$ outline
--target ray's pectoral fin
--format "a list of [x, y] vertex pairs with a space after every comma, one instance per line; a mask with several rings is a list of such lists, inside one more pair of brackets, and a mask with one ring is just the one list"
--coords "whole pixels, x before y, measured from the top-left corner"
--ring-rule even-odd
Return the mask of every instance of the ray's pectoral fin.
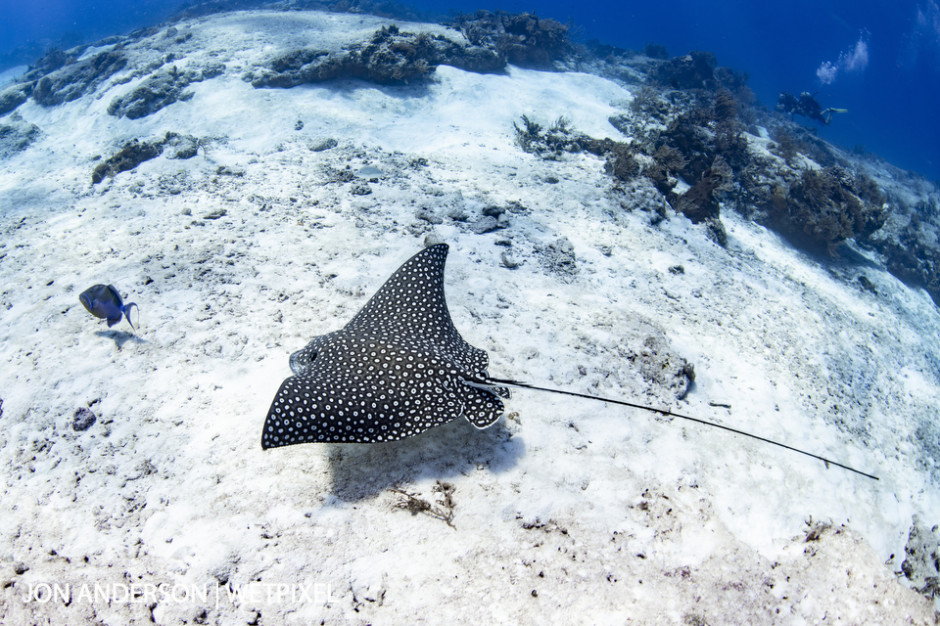
[[467, 403], [457, 394], [442, 387], [433, 393], [415, 393], [413, 385], [403, 384], [378, 386], [375, 379], [363, 379], [325, 375], [321, 371], [287, 378], [280, 387], [266, 417], [262, 435], [262, 449], [305, 443], [372, 443], [393, 441], [413, 436], [466, 414]]
[[313, 417], [313, 412], [316, 407], [309, 402], [310, 391], [316, 386], [313, 380], [305, 380], [298, 376], [292, 376], [284, 380], [277, 392], [265, 419], [262, 434], [262, 449], [274, 448], [298, 443], [327, 441], [328, 429], [319, 428]]

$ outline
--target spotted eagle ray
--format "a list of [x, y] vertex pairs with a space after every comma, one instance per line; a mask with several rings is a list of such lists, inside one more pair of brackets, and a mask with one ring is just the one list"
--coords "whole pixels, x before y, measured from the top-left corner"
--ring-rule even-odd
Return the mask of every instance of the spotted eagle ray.
[[718, 423], [626, 401], [533, 385], [518, 381], [490, 377], [487, 372], [488, 358], [486, 352], [467, 343], [459, 334], [450, 317], [444, 294], [444, 267], [449, 247], [446, 243], [426, 247], [403, 264], [342, 330], [315, 337], [307, 346], [289, 356], [292, 375], [282, 383], [266, 416], [261, 441], [263, 449], [313, 442], [359, 443], [385, 442], [407, 438], [463, 416], [479, 430], [493, 425], [504, 411], [503, 399], [509, 399], [509, 386], [607, 402], [691, 421], [775, 445], [876, 480], [876, 476], [806, 451]]

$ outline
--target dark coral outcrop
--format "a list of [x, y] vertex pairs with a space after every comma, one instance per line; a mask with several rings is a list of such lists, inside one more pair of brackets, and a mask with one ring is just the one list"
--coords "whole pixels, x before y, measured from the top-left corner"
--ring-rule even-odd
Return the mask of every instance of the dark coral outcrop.
[[0, 91], [0, 115], [3, 115], [14, 110], [27, 100], [32, 90], [32, 83], [16, 83]]
[[567, 27], [553, 19], [541, 19], [532, 14], [514, 14], [499, 12], [480, 11], [470, 16], [460, 16], [452, 24], [460, 30], [472, 45], [492, 50], [506, 62], [522, 67], [542, 69], [551, 69], [555, 61], [560, 60], [572, 50]]
[[17, 114], [13, 114], [4, 124], [0, 124], [0, 159], [4, 159], [24, 150], [32, 143], [41, 136], [41, 131], [37, 126], [22, 119]]
[[506, 63], [489, 49], [478, 46], [463, 46], [439, 35], [404, 32], [393, 25], [380, 28], [366, 41], [352, 46], [338, 54], [316, 49], [300, 49], [289, 51], [272, 59], [266, 67], [245, 77], [253, 86], [290, 88], [298, 85], [347, 78], [354, 78], [385, 85], [403, 85], [421, 81], [429, 76], [438, 65], [445, 64], [476, 72], [492, 72], [501, 70]]
[[96, 184], [102, 181], [106, 177], [112, 177], [121, 172], [132, 170], [141, 163], [154, 158], [162, 153], [164, 145], [162, 141], [150, 142], [141, 142], [135, 139], [125, 144], [119, 151], [95, 168], [92, 174], [92, 183]]
[[[52, 106], [75, 100], [95, 89], [114, 74], [125, 67], [127, 63], [127, 57], [119, 50], [110, 50], [93, 55], [85, 59], [75, 61], [63, 53], [41, 63], [37, 71], [40, 72], [47, 67], [60, 67], [46, 73], [36, 80], [31, 95], [36, 102], [44, 106]], [[27, 78], [33, 76], [36, 72], [32, 71], [27, 74]]]
[[780, 187], [775, 188], [769, 220], [778, 230], [804, 244], [819, 247], [831, 247], [847, 239], [868, 237], [885, 223], [884, 196], [867, 177], [853, 175], [843, 168], [835, 166], [821, 171], [805, 169], [798, 180], [787, 191]]
[[185, 90], [191, 84], [221, 75], [225, 68], [223, 64], [214, 64], [204, 68], [181, 71], [174, 65], [166, 69], [156, 72], [127, 94], [114, 98], [108, 108], [108, 113], [115, 116], [137, 119], [150, 115], [163, 108], [178, 101], [186, 101], [193, 97], [193, 92]]
[[717, 65], [717, 59], [712, 52], [692, 51], [687, 54], [663, 61], [658, 61], [652, 65], [648, 74], [648, 80], [655, 85], [680, 90], [702, 89], [713, 91], [723, 88], [736, 91], [746, 86], [748, 79], [747, 74], [737, 72], [729, 68]]
[[368, 40], [350, 46], [340, 53], [311, 48], [290, 50], [271, 59], [265, 67], [247, 74], [244, 78], [256, 87], [277, 87], [288, 88], [303, 84], [347, 78], [354, 78], [385, 85], [411, 84], [425, 80], [440, 64], [478, 73], [489, 73], [503, 71], [508, 62], [524, 67], [547, 68], [571, 50], [566, 27], [552, 20], [544, 20], [531, 15], [481, 12], [469, 17], [460, 17], [454, 24], [464, 35], [468, 43], [458, 42], [437, 34], [404, 32], [394, 25], [385, 26], [374, 32]]
[[120, 150], [95, 168], [92, 174], [92, 183], [97, 185], [107, 177], [112, 177], [121, 172], [132, 170], [142, 163], [157, 157], [163, 153], [166, 148], [170, 151], [168, 158], [177, 159], [187, 159], [196, 155], [199, 143], [196, 138], [188, 135], [182, 135], [172, 132], [167, 132], [163, 138], [143, 142], [136, 139], [124, 144]]

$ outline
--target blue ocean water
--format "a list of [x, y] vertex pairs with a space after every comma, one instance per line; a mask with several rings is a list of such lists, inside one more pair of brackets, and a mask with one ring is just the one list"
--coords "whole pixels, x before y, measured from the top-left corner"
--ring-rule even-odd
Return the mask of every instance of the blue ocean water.
[[[569, 0], [413, 0], [404, 4], [432, 14], [469, 13], [479, 9], [531, 12], [570, 24], [574, 40], [592, 40], [629, 49], [642, 49], [648, 42], [664, 45], [672, 56], [699, 49], [716, 53], [719, 63], [750, 74], [750, 86], [764, 106], [773, 107], [779, 92], [814, 91], [823, 107], [847, 108], [849, 112], [836, 116], [829, 127], [817, 126], [820, 136], [843, 147], [873, 152], [892, 163], [940, 181], [940, 0], [899, 0], [890, 3], [871, 0], [793, 0], [773, 4], [731, 0], [708, 3], [692, 0], [660, 0], [656, 2], [573, 2]], [[0, 0], [0, 62], [22, 61], [9, 53], [17, 48], [33, 44], [33, 50], [56, 43], [87, 41], [161, 21], [186, 2], [179, 0], [73, 0]]]

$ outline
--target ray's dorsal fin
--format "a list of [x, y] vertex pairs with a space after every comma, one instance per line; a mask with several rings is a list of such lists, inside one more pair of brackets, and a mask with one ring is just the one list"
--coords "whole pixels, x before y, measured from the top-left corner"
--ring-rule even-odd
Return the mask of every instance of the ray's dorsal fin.
[[442, 243], [426, 247], [403, 264], [383, 285], [349, 323], [345, 329], [353, 333], [377, 337], [394, 337], [399, 342], [427, 348], [456, 361], [472, 372], [479, 373], [487, 370], [488, 358], [485, 352], [470, 345], [459, 334], [451, 319], [444, 293], [444, 269], [449, 247]]

